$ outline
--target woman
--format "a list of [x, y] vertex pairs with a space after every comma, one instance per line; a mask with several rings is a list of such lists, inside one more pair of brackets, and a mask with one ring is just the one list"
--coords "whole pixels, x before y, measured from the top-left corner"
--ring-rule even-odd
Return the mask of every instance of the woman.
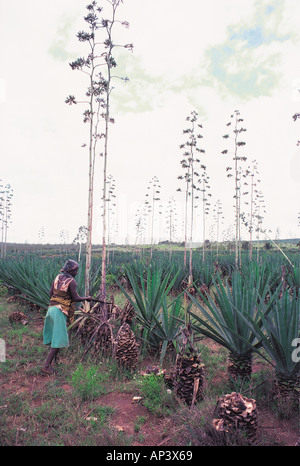
[[72, 260], [67, 260], [59, 275], [55, 278], [50, 291], [50, 304], [46, 315], [43, 332], [43, 341], [45, 345], [50, 344], [50, 351], [44, 365], [42, 372], [48, 374], [52, 374], [53, 370], [51, 366], [53, 360], [57, 358], [60, 348], [69, 347], [69, 340], [67, 330], [67, 318], [72, 322], [74, 319], [75, 307], [74, 303], [82, 301], [91, 301], [93, 297], [82, 297], [77, 294], [77, 284], [74, 277], [78, 274], [79, 264]]

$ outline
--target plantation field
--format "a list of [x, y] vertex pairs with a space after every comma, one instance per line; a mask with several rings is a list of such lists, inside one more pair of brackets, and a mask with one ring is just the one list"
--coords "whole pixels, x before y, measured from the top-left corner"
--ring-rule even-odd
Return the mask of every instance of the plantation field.
[[[133, 370], [123, 367], [109, 350], [99, 347], [99, 341], [88, 350], [75, 325], [69, 330], [70, 347], [62, 351], [53, 376], [43, 376], [41, 370], [48, 351], [42, 342], [42, 331], [51, 283], [66, 259], [62, 254], [52, 257], [30, 254], [0, 262], [0, 336], [6, 343], [6, 362], [0, 362], [0, 416], [1, 422], [0, 445], [45, 445], [154, 446], [253, 445], [244, 432], [216, 432], [212, 424], [218, 399], [225, 394], [237, 392], [257, 403], [257, 432], [254, 445], [296, 445], [299, 435], [299, 405], [291, 379], [292, 395], [278, 390], [278, 372], [299, 377], [299, 367], [288, 360], [282, 360], [266, 345], [257, 345], [257, 351], [252, 352], [250, 377], [236, 377], [235, 372], [229, 372], [229, 357], [235, 344], [236, 350], [242, 346], [234, 330], [221, 331], [220, 318], [231, 315], [230, 299], [222, 303], [219, 299], [235, 295], [245, 309], [249, 296], [242, 278], [246, 277], [248, 288], [263, 276], [254, 307], [264, 298], [264, 311], [272, 315], [283, 302], [283, 312], [290, 312], [290, 316], [298, 315], [298, 322], [288, 327], [299, 335], [299, 255], [296, 251], [287, 254], [293, 266], [280, 254], [268, 251], [261, 255], [259, 263], [250, 263], [245, 254], [241, 270], [236, 270], [232, 256], [224, 254], [218, 258], [218, 268], [213, 254], [203, 264], [201, 252], [193, 254], [193, 289], [186, 295], [187, 268], [183, 267], [183, 251], [171, 253], [166, 249], [153, 255], [115, 251], [109, 258], [107, 277], [108, 298], [121, 311], [128, 301], [132, 303], [135, 313], [130, 326], [139, 348], [137, 363]], [[142, 374], [157, 366], [168, 375], [175, 368], [177, 354], [182, 350], [181, 330], [187, 320], [192, 324], [194, 336], [193, 343], [204, 366], [203, 385], [203, 398], [189, 407], [173, 388], [169, 388], [163, 375], [154, 373]], [[99, 287], [100, 261], [95, 254], [91, 275], [92, 293], [96, 297]], [[249, 323], [242, 328], [246, 315], [234, 314], [240, 326], [239, 332], [253, 338], [249, 332]], [[17, 310], [26, 315], [27, 325], [8, 319]], [[110, 322], [115, 339], [121, 326], [120, 318], [116, 314]], [[80, 293], [83, 293], [83, 263], [76, 279]], [[284, 300], [275, 294], [283, 285], [290, 297]], [[261, 329], [267, 334], [271, 320], [267, 319]], [[281, 340], [283, 350], [291, 353], [286, 340]], [[207, 292], [198, 294], [204, 284]], [[75, 318], [82, 318], [79, 309]]]

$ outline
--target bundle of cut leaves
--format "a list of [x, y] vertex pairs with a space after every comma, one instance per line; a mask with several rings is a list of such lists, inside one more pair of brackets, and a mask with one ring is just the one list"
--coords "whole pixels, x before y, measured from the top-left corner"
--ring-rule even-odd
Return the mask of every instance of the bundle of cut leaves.
[[75, 313], [80, 316], [69, 326], [81, 340], [81, 341], [85, 348], [84, 355], [90, 350], [93, 349], [94, 353], [103, 352], [112, 352], [113, 340], [114, 340], [113, 333], [113, 329], [114, 323], [121, 312], [120, 308], [114, 304], [113, 296], [109, 302], [104, 301], [99, 297], [93, 300], [97, 302], [88, 312], [81, 309]]

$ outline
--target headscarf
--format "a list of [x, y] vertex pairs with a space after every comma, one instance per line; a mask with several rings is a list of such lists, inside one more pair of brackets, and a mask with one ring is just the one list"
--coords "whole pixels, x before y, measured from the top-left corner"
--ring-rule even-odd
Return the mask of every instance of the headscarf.
[[63, 269], [62, 267], [61, 272], [71, 273], [69, 272], [75, 269], [80, 267], [79, 266], [79, 265], [76, 261], [69, 259], [65, 262]]

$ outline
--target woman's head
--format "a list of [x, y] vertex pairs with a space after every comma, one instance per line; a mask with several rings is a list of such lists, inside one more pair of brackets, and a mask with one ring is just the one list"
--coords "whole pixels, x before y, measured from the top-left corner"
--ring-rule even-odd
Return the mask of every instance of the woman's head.
[[61, 272], [65, 272], [75, 276], [78, 273], [79, 265], [76, 261], [70, 259], [66, 261], [63, 268], [62, 267]]

